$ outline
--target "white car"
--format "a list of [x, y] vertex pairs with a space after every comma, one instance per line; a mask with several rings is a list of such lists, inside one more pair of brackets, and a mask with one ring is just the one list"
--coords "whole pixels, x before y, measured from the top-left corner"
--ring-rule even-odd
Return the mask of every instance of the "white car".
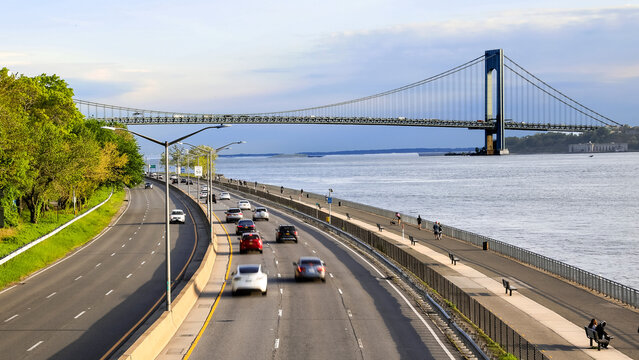
[[221, 201], [222, 200], [231, 200], [231, 198], [230, 193], [226, 192], [221, 192], [219, 197]]
[[238, 291], [245, 290], [249, 291], [254, 290], [260, 290], [263, 296], [267, 294], [267, 284], [268, 280], [266, 274], [262, 272], [261, 264], [245, 264], [237, 266], [237, 270], [232, 273], [233, 276], [232, 281], [232, 295], [236, 295]]
[[174, 209], [176, 210], [172, 210], [170, 217], [170, 223], [180, 223], [184, 224], [185, 222], [185, 215], [184, 211], [179, 209]]
[[264, 220], [269, 221], [269, 214], [268, 210], [264, 207], [257, 207], [254, 212], [253, 215], [253, 220], [255, 221], [260, 220]]
[[201, 191], [208, 191], [208, 186], [206, 185], [202, 185], [201, 187]]
[[247, 200], [241, 200], [239, 201], [238, 202], [238, 208], [240, 208], [242, 210], [251, 210], [251, 205], [249, 201]]

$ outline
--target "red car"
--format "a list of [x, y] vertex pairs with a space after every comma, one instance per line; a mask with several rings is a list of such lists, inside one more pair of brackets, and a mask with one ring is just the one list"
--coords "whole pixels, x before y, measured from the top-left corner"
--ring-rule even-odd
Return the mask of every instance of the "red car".
[[248, 232], [243, 234], [240, 243], [240, 252], [241, 254], [245, 253], [250, 250], [256, 250], [263, 254], [263, 244], [261, 236], [257, 233], [253, 232]]

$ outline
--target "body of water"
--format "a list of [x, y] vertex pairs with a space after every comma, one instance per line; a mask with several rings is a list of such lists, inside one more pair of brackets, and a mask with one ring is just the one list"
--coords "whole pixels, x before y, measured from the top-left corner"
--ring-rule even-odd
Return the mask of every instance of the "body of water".
[[335, 197], [424, 218], [494, 238], [576, 266], [632, 287], [639, 289], [639, 153], [604, 153], [591, 156], [587, 154], [521, 155], [497, 156], [420, 156], [413, 154], [357, 155], [326, 156], [318, 158], [290, 157], [218, 158], [217, 172], [231, 178], [265, 183], [324, 194], [331, 188]]

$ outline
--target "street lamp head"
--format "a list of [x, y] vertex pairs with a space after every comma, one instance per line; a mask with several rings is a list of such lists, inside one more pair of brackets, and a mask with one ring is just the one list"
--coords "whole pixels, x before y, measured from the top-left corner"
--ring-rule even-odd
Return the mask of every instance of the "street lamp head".
[[114, 127], [106, 126], [102, 126], [101, 128], [114, 131], [117, 129]]

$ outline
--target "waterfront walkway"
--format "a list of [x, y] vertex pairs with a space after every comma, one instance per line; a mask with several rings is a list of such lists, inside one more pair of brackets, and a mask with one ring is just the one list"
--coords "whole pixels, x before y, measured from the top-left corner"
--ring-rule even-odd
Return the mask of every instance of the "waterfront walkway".
[[[372, 231], [408, 250], [418, 252], [419, 257], [473, 297], [528, 340], [538, 346], [552, 359], [639, 359], [639, 311], [631, 308], [541, 271], [462, 241], [446, 237], [436, 240], [431, 229], [418, 230], [415, 225], [405, 225], [403, 238], [401, 225], [390, 223], [395, 220], [344, 206], [332, 206], [332, 216], [341, 218]], [[590, 347], [584, 328], [592, 318], [607, 322], [606, 331], [614, 337], [609, 348], [601, 351]], [[506, 295], [502, 282], [505, 277], [519, 289], [510, 296]], [[315, 206], [315, 200], [293, 195], [299, 201]], [[453, 253], [462, 260], [454, 266], [447, 255]], [[418, 240], [417, 245], [410, 246], [409, 235]], [[385, 229], [380, 233], [376, 224], [381, 224]], [[284, 190], [283, 196], [288, 197], [292, 196]], [[351, 216], [349, 221], [346, 216], [347, 212]]]

